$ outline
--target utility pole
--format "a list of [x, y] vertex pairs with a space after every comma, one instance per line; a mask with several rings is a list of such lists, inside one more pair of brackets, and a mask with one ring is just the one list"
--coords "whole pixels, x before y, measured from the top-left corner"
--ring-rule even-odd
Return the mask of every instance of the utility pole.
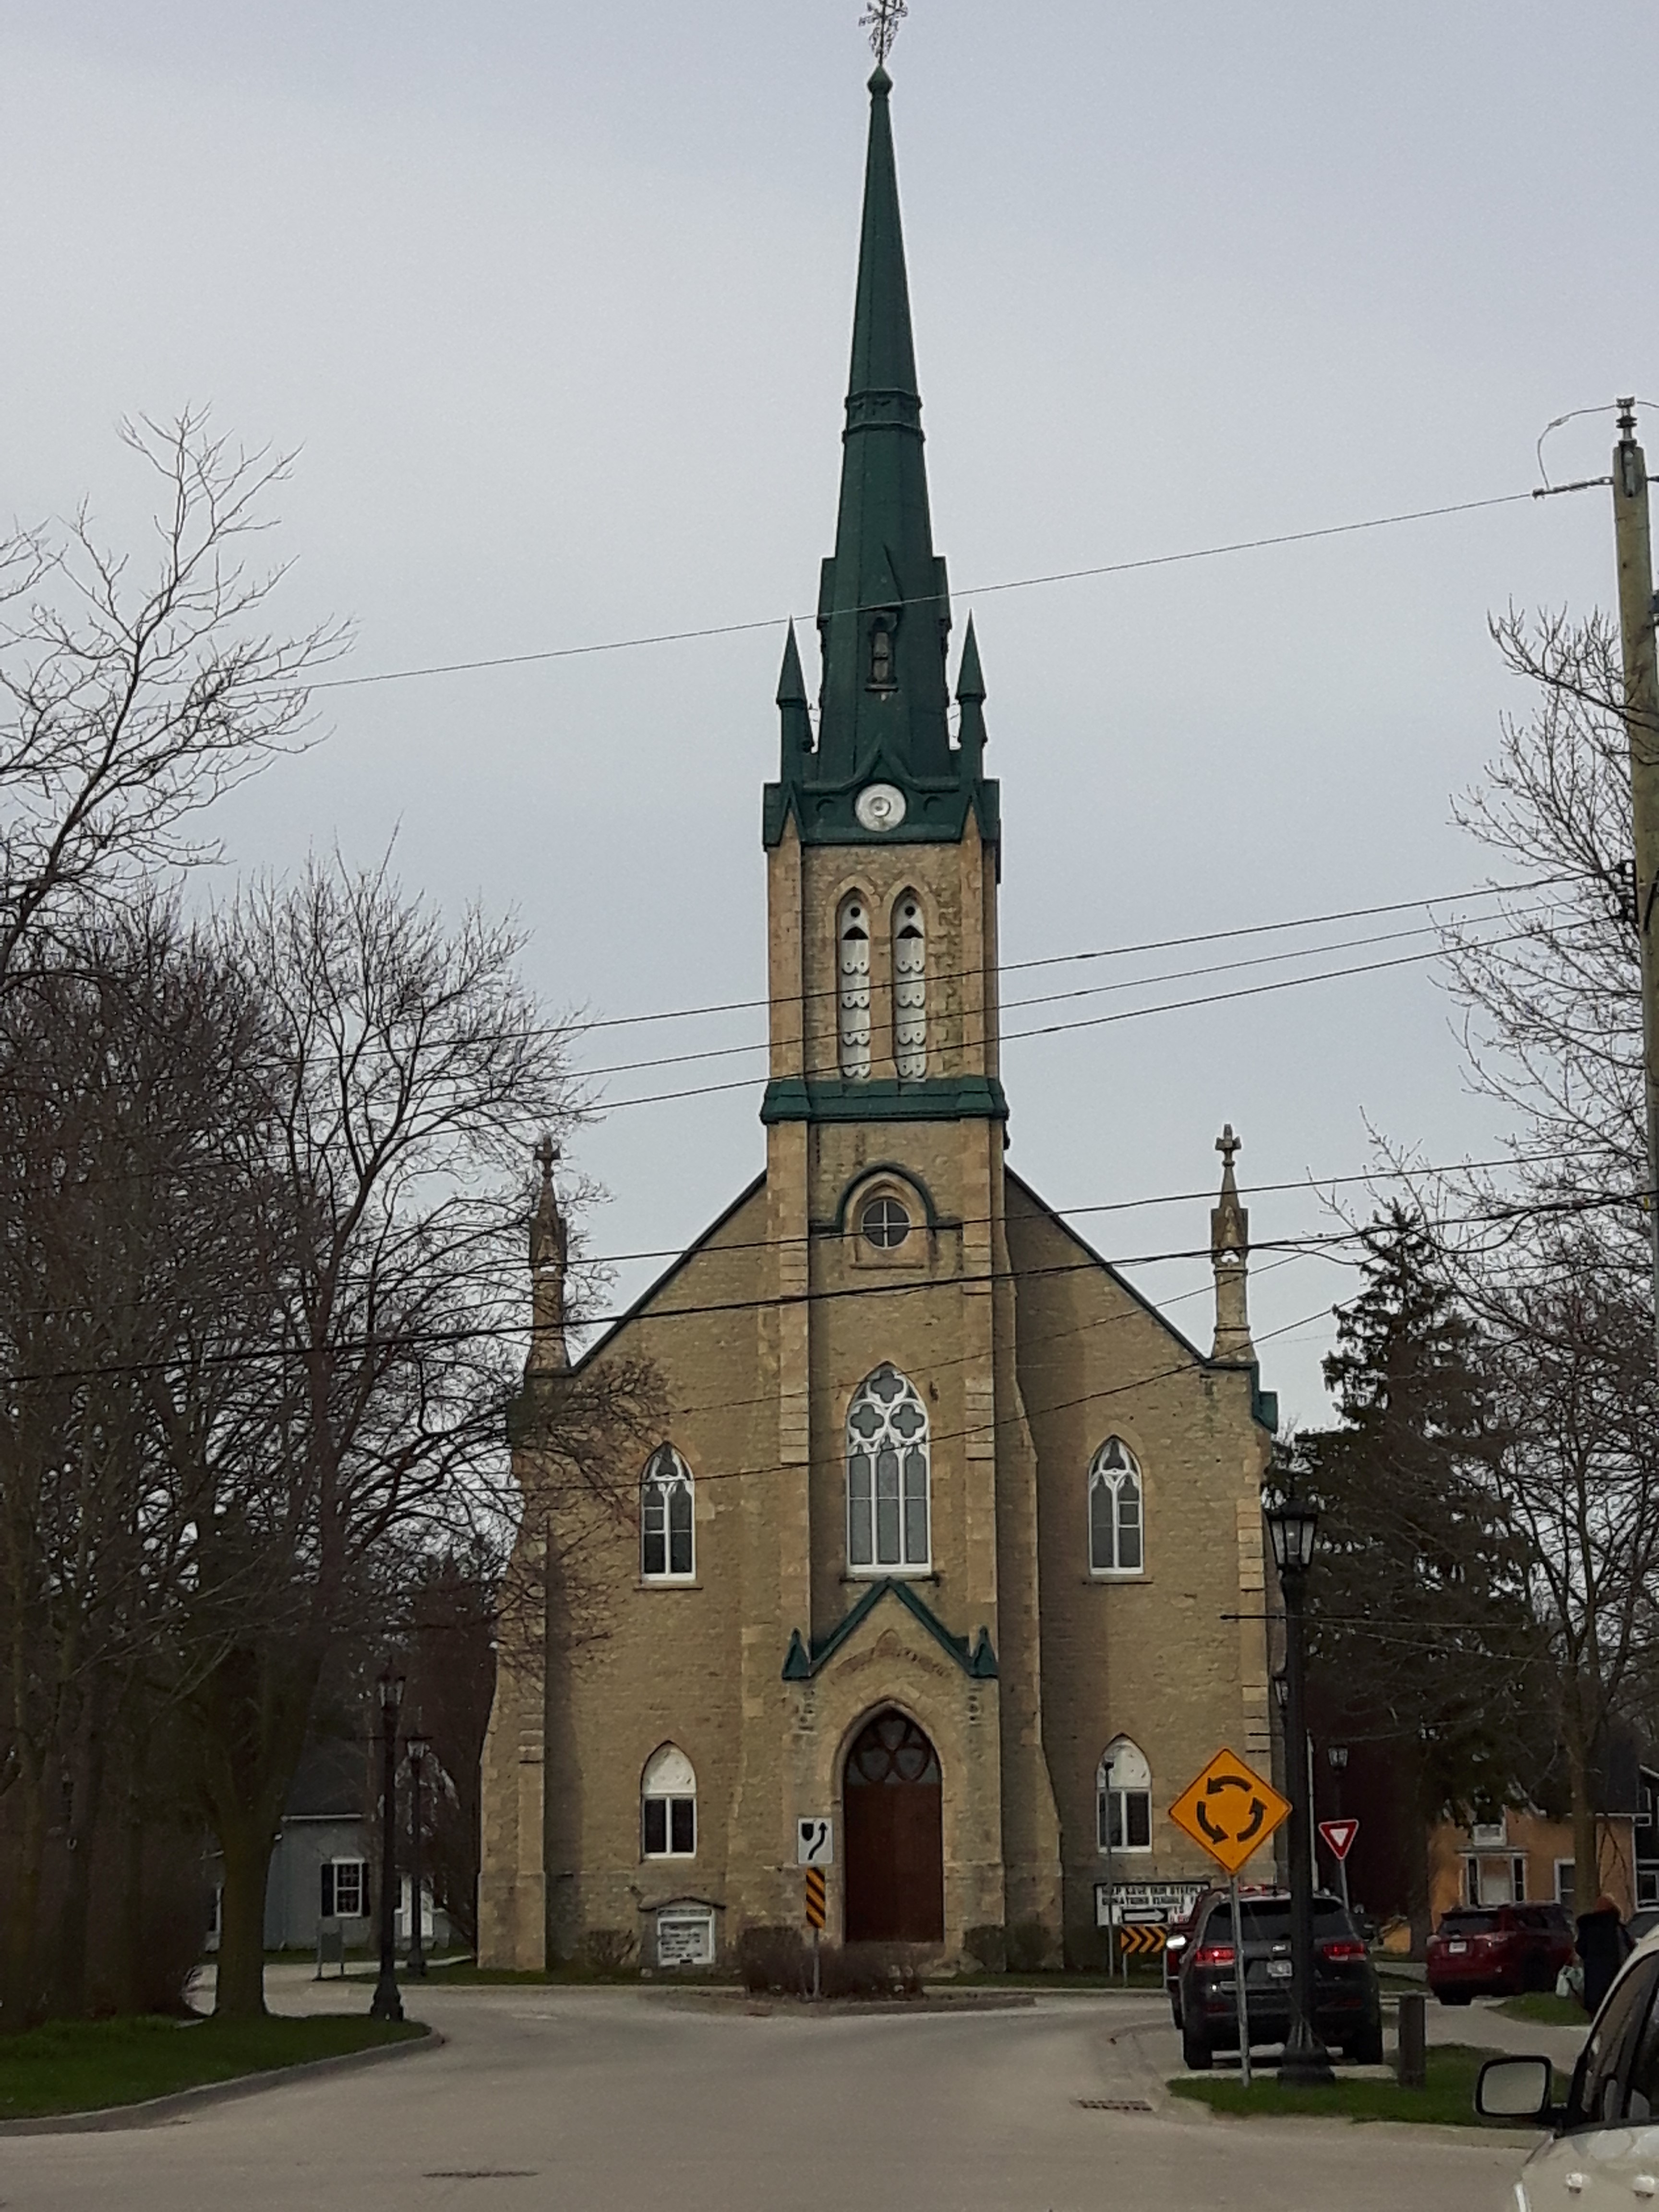
[[1619, 442], [1613, 452], [1612, 477], [1625, 688], [1624, 715], [1630, 748], [1633, 825], [1635, 915], [1640, 951], [1648, 1168], [1646, 1204], [1654, 1249], [1656, 1348], [1659, 1351], [1659, 660], [1656, 657], [1648, 485], [1644, 454], [1636, 438], [1636, 401], [1628, 397], [1619, 401]]

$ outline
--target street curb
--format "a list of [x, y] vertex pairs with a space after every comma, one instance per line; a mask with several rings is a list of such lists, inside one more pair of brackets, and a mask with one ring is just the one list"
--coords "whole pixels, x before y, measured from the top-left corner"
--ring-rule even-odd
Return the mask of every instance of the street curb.
[[116, 2131], [161, 2124], [198, 2109], [258, 2094], [289, 2083], [357, 2070], [377, 2063], [441, 2048], [448, 2039], [428, 2027], [422, 2036], [287, 2066], [270, 2069], [128, 2105], [0, 2122], [0, 2136]]

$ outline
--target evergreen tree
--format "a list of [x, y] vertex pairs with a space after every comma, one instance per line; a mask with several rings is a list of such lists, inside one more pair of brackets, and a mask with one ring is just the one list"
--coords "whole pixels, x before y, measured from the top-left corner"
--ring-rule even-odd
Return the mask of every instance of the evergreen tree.
[[1395, 1746], [1411, 1813], [1410, 1910], [1419, 1930], [1427, 1920], [1426, 1832], [1448, 1810], [1466, 1814], [1534, 1795], [1549, 1754], [1542, 1642], [1528, 1602], [1524, 1555], [1509, 1529], [1493, 1473], [1502, 1449], [1480, 1334], [1437, 1266], [1433, 1240], [1419, 1219], [1396, 1203], [1364, 1231], [1364, 1290], [1338, 1316], [1338, 1343], [1324, 1366], [1341, 1425], [1300, 1438], [1294, 1452], [1300, 1481], [1322, 1508], [1322, 1545], [1310, 1595], [1310, 1664], [1322, 1705], [1352, 1739]]

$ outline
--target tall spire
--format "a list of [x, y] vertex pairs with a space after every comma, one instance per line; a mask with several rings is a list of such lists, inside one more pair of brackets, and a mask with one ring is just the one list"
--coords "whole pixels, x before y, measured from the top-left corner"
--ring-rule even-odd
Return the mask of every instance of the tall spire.
[[1256, 1357], [1250, 1334], [1248, 1310], [1249, 1213], [1240, 1203], [1234, 1165], [1235, 1156], [1243, 1146], [1228, 1123], [1215, 1146], [1224, 1159], [1219, 1200], [1212, 1212], [1212, 1255], [1215, 1281], [1216, 1322], [1212, 1358], [1231, 1364], [1253, 1364]]
[[[917, 377], [890, 106], [891, 79], [879, 63], [869, 81], [871, 110], [835, 554], [823, 564], [817, 622], [823, 660], [817, 744], [804, 748], [788, 653], [779, 697], [784, 724], [781, 780], [767, 792], [765, 842], [775, 844], [791, 813], [805, 840], [859, 842], [870, 835], [953, 841], [961, 837], [970, 805], [988, 842], [997, 839], [996, 788], [980, 781], [977, 756], [951, 744], [946, 661], [950, 614], [945, 564], [933, 550]], [[872, 781], [896, 786], [905, 804], [896, 815], [889, 807], [878, 828], [857, 817], [856, 793]], [[883, 17], [890, 38], [895, 9]]]
[[823, 777], [874, 773], [935, 777], [951, 773], [945, 657], [949, 612], [944, 564], [933, 552], [915, 362], [889, 100], [890, 79], [880, 65], [870, 79], [872, 105], [836, 550], [823, 569], [818, 622], [825, 658], [820, 746]]
[[527, 1376], [563, 1371], [570, 1366], [565, 1332], [565, 1291], [568, 1247], [567, 1232], [558, 1204], [552, 1170], [560, 1153], [550, 1136], [544, 1135], [535, 1149], [541, 1178], [530, 1235], [530, 1260], [532, 1285], [532, 1314], [531, 1345], [526, 1364]]

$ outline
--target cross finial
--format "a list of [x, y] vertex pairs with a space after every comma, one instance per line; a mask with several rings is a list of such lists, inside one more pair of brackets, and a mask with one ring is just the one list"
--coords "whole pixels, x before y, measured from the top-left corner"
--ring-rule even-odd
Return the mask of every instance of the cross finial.
[[555, 1144], [550, 1133], [544, 1133], [535, 1147], [535, 1157], [540, 1166], [542, 1181], [544, 1186], [551, 1182], [554, 1164], [561, 1158], [560, 1150]]
[[1231, 1170], [1235, 1155], [1242, 1147], [1242, 1140], [1236, 1136], [1231, 1124], [1225, 1124], [1221, 1136], [1216, 1141], [1216, 1150], [1223, 1155], [1224, 1167]]
[[869, 30], [871, 45], [879, 65], [884, 65], [897, 33], [899, 24], [908, 13], [907, 0], [871, 0], [871, 4], [860, 20], [860, 27]]

